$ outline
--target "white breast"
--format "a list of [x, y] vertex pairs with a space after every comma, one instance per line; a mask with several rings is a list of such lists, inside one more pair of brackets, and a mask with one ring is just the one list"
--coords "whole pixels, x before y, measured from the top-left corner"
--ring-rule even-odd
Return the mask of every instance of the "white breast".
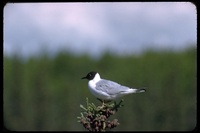
[[96, 97], [100, 99], [105, 100], [109, 98], [109, 95], [107, 93], [100, 91], [96, 89], [96, 82], [94, 80], [90, 80], [88, 83], [88, 87], [91, 93]]

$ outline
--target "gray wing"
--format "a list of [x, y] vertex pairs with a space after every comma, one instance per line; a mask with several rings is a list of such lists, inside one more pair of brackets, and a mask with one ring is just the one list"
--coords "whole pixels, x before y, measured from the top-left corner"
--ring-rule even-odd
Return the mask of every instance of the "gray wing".
[[96, 84], [96, 89], [101, 90], [104, 92], [108, 93], [110, 95], [118, 94], [119, 93], [126, 92], [129, 88], [125, 86], [123, 86], [115, 82], [108, 80], [102, 79], [97, 83]]

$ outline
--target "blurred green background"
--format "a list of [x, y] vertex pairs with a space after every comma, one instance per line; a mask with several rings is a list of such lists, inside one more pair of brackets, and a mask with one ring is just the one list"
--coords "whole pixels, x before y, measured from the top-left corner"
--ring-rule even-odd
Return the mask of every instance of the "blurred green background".
[[87, 96], [90, 102], [100, 105], [100, 103], [89, 91], [87, 85], [88, 81], [80, 79], [92, 70], [99, 72], [102, 78], [109, 79], [125, 85], [138, 88], [143, 87], [147, 87], [146, 92], [138, 94], [133, 94], [123, 97], [124, 101], [124, 107], [120, 108], [116, 115], [112, 116], [119, 120], [120, 125], [113, 130], [118, 131], [185, 131], [192, 130], [196, 127], [197, 103], [197, 55], [196, 48], [189, 48], [181, 52], [163, 51], [153, 51], [149, 50], [140, 55], [124, 56], [115, 56], [106, 52], [103, 57], [98, 60], [93, 60], [86, 55], [82, 56], [75, 56], [66, 52], [61, 52], [56, 56], [51, 58], [44, 54], [38, 57], [31, 57], [27, 60], [23, 60], [16, 55], [12, 57], [3, 57], [3, 109], [4, 125], [8, 130], [23, 131], [86, 131], [82, 125], [77, 122], [77, 116], [80, 116], [81, 109], [80, 104], [85, 105]]

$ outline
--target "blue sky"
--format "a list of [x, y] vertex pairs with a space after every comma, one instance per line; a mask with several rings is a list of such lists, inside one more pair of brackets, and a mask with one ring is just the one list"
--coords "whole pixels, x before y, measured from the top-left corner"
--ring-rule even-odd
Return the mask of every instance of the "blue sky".
[[4, 24], [3, 36], [4, 54], [8, 56], [16, 53], [24, 57], [28, 57], [33, 56], [45, 51], [51, 55], [58, 53], [61, 50], [69, 51], [77, 55], [88, 54], [93, 57], [100, 57], [105, 51], [109, 51], [118, 55], [122, 55], [137, 54], [142, 52], [149, 48], [158, 50], [163, 49], [181, 50], [191, 46], [196, 46], [197, 36], [197, 12], [194, 4], [187, 2], [115, 2], [97, 3], [93, 2], [81, 3], [75, 2], [77, 3], [8, 3], [4, 8], [3, 24]]

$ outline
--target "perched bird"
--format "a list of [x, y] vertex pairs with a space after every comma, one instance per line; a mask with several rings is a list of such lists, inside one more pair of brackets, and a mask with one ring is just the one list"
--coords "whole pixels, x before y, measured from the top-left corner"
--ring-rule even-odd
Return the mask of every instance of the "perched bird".
[[111, 101], [128, 94], [134, 93], [138, 93], [145, 92], [145, 89], [140, 89], [132, 88], [124, 86], [112, 81], [104, 79], [101, 79], [99, 74], [96, 72], [92, 71], [87, 74], [88, 75], [82, 78], [83, 79], [87, 79], [89, 80], [88, 85], [88, 87], [91, 93], [98, 99], [104, 101]]

